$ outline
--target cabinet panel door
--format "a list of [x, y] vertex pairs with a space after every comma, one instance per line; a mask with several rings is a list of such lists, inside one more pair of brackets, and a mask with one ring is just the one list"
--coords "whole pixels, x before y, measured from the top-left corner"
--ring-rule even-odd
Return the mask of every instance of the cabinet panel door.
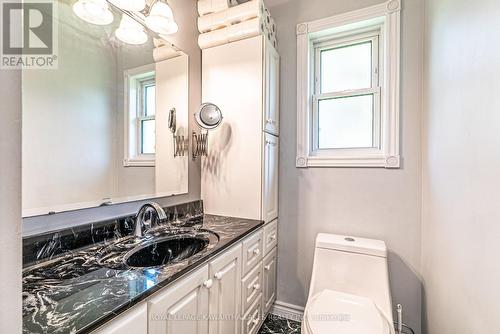
[[243, 318], [242, 325], [242, 334], [257, 334], [259, 330], [260, 326], [263, 322], [262, 307], [262, 295], [261, 293], [254, 303], [250, 308]]
[[209, 268], [210, 276], [213, 281], [213, 285], [209, 291], [210, 299], [209, 309], [210, 313], [209, 330], [210, 334], [240, 334], [239, 310], [241, 306], [241, 289], [240, 291], [242, 246], [239, 244], [229, 250], [214, 260], [210, 262]]
[[279, 157], [279, 138], [270, 134], [264, 133], [264, 144], [263, 189], [263, 214], [262, 212], [263, 219], [266, 223], [270, 222], [278, 217], [278, 179]]
[[143, 303], [133, 307], [122, 314], [108, 323], [96, 330], [91, 333], [93, 334], [120, 334], [125, 333], [144, 334], [148, 334], [147, 303]]
[[256, 299], [260, 298], [263, 284], [263, 269], [261, 261], [255, 267], [255, 268], [242, 279], [241, 289], [242, 293], [242, 312], [244, 315], [255, 301]]
[[278, 220], [274, 220], [274, 221], [264, 226], [264, 246], [263, 244], [264, 251], [264, 255], [267, 255], [273, 248], [277, 246], [278, 232]]
[[264, 123], [264, 131], [277, 135], [279, 135], [279, 96], [280, 64], [280, 58], [275, 48], [268, 42], [266, 42], [265, 53], [265, 63], [264, 67], [265, 73], [265, 94]]
[[171, 287], [168, 287], [166, 291], [158, 296], [153, 298], [149, 302], [149, 334], [208, 334], [208, 321], [209, 295], [208, 290], [213, 282], [208, 277], [208, 264], [202, 268], [184, 278], [178, 283]]
[[276, 298], [276, 288], [277, 280], [276, 282], [277, 266], [277, 250], [275, 247], [265, 258], [263, 262], [264, 269], [264, 273], [263, 284], [264, 284], [263, 291], [263, 315], [268, 313]]

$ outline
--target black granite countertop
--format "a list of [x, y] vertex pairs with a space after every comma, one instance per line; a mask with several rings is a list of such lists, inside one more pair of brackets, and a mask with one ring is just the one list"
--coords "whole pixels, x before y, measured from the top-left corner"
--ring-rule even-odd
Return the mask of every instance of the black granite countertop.
[[[37, 251], [38, 261], [28, 263], [23, 272], [23, 333], [88, 333], [188, 272], [198, 267], [209, 259], [263, 225], [261, 221], [206, 215], [198, 218], [198, 228], [183, 227], [181, 233], [215, 233], [219, 238], [218, 242], [211, 242], [205, 249], [186, 260], [162, 267], [139, 269], [134, 269], [99, 265], [99, 254], [124, 240], [130, 243], [139, 242], [135, 237], [114, 232], [115, 235], [83, 247], [63, 252], [54, 252], [62, 242], [47, 244]], [[52, 253], [58, 255], [40, 259], [40, 254], [48, 253], [43, 247], [50, 248]], [[165, 234], [179, 233], [179, 230], [159, 230], [155, 233]], [[25, 257], [30, 258], [28, 253]]]

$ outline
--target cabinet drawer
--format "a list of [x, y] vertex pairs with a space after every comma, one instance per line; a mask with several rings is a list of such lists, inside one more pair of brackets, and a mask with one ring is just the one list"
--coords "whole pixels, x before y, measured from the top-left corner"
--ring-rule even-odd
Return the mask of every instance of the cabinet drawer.
[[262, 229], [247, 238], [243, 241], [242, 268], [243, 276], [247, 274], [251, 270], [262, 260], [263, 256], [263, 234]]
[[260, 294], [255, 302], [251, 306], [249, 310], [244, 317], [242, 323], [242, 334], [254, 334], [258, 333], [260, 326], [262, 318], [262, 309], [261, 305], [262, 299], [262, 295]]
[[254, 302], [262, 296], [261, 292], [263, 287], [263, 267], [261, 261], [249, 274], [242, 279], [242, 314], [245, 314]]
[[277, 244], [278, 232], [278, 220], [276, 220], [264, 226], [264, 242], [263, 246], [264, 250], [264, 255], [268, 254]]

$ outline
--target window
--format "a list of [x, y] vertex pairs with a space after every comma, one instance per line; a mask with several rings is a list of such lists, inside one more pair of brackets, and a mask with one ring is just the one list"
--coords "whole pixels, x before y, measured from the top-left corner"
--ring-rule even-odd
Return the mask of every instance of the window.
[[339, 16], [297, 25], [298, 50], [298, 124], [297, 167], [399, 167], [399, 8], [399, 4], [396, 0]]
[[139, 100], [139, 105], [137, 119], [138, 132], [139, 134], [138, 147], [137, 151], [141, 154], [155, 154], [155, 83], [154, 78], [148, 78], [148, 79], [140, 81], [138, 93], [139, 95], [138, 102]]
[[156, 90], [154, 64], [141, 67], [125, 71], [125, 137], [124, 160], [124, 166], [155, 166], [155, 138]]
[[352, 37], [347, 39], [331, 40], [315, 45], [315, 91], [313, 99], [313, 126], [314, 150], [322, 150], [379, 147], [380, 121], [380, 103], [379, 96], [380, 90], [378, 76], [378, 32], [369, 35]]

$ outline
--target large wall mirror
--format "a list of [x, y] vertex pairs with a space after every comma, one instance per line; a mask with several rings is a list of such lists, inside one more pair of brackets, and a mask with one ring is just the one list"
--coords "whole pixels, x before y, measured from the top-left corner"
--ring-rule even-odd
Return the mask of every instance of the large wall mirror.
[[113, 23], [97, 25], [86, 22], [76, 15], [73, 7], [74, 1], [60, 0], [58, 4], [58, 69], [23, 71], [22, 95], [23, 111], [23, 216], [25, 217], [187, 193], [188, 189], [188, 156], [186, 140], [188, 136], [188, 56], [162, 36], [144, 28], [148, 41], [135, 40], [143, 44], [135, 45], [122, 42], [114, 31], [121, 25], [129, 23], [130, 18], [113, 6], [109, 7], [114, 17]]

